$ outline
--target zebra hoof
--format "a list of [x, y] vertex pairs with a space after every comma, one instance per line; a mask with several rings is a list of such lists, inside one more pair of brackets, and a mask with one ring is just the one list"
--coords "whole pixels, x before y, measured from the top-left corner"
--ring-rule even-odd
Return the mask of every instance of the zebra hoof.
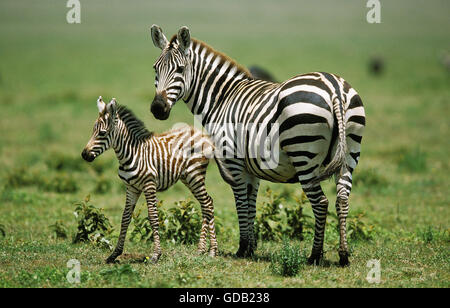
[[254, 255], [254, 251], [253, 248], [249, 247], [241, 248], [236, 252], [235, 256], [238, 258], [248, 258], [253, 256]]
[[307, 263], [310, 265], [319, 265], [322, 258], [322, 253], [312, 253], [310, 257], [308, 258]]
[[347, 257], [349, 257], [347, 252], [343, 253], [340, 253], [339, 255], [340, 257], [339, 264], [341, 267], [345, 267], [350, 265], [349, 258]]

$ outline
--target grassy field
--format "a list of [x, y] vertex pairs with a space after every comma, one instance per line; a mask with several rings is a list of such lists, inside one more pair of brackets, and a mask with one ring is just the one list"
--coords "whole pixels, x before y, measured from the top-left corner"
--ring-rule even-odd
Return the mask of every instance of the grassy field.
[[[296, 287], [450, 287], [450, 202], [449, 159], [450, 73], [440, 62], [441, 53], [450, 51], [449, 1], [382, 1], [381, 24], [367, 24], [365, 1], [342, 1], [339, 5], [334, 1], [259, 1], [257, 6], [249, 1], [231, 1], [203, 4], [199, 1], [135, 1], [125, 4], [121, 1], [82, 1], [81, 25], [67, 24], [65, 1], [23, 1], [1, 0], [0, 5], [0, 269], [0, 287]], [[337, 267], [338, 234], [331, 224], [326, 230], [325, 261], [320, 267], [303, 265], [295, 277], [284, 277], [271, 271], [270, 256], [282, 247], [282, 242], [260, 242], [254, 259], [236, 259], [231, 256], [238, 248], [238, 225], [231, 189], [222, 181], [215, 165], [211, 164], [208, 172], [207, 187], [215, 202], [216, 216], [222, 227], [218, 237], [220, 256], [215, 258], [196, 255], [196, 246], [163, 242], [163, 256], [157, 266], [137, 262], [143, 256], [150, 255], [153, 244], [127, 241], [120, 265], [107, 265], [103, 262], [110, 252], [88, 243], [72, 244], [71, 237], [76, 231], [75, 204], [90, 194], [92, 203], [102, 208], [118, 233], [125, 196], [116, 171], [118, 165], [112, 152], [108, 152], [91, 166], [81, 160], [80, 154], [89, 138], [97, 113], [96, 98], [100, 95], [108, 99], [114, 96], [119, 102], [128, 106], [144, 121], [149, 129], [160, 132], [179, 122], [193, 123], [191, 112], [179, 101], [168, 121], [156, 121], [148, 110], [154, 93], [152, 64], [160, 53], [151, 42], [149, 27], [154, 23], [159, 24], [169, 38], [182, 25], [189, 26], [192, 36], [205, 41], [244, 65], [259, 65], [271, 71], [279, 80], [310, 71], [327, 71], [344, 77], [361, 94], [366, 110], [367, 122], [360, 163], [355, 173], [355, 184], [350, 200], [350, 214], [365, 213], [362, 223], [371, 228], [370, 239], [350, 240], [351, 256], [349, 268]], [[180, 182], [169, 190], [158, 195], [168, 207], [190, 195]], [[299, 185], [280, 185], [262, 182], [258, 204], [268, 200], [263, 193], [269, 187], [276, 192], [302, 193]], [[68, 259], [78, 259], [81, 264], [81, 284], [72, 285], [66, 281]], [[381, 284], [371, 284], [366, 281], [367, 262], [372, 259], [381, 260]], [[369, 75], [368, 62], [373, 55], [383, 57], [386, 70], [379, 76]], [[60, 220], [68, 229], [69, 239], [58, 239], [50, 226]], [[307, 233], [304, 240], [290, 242], [304, 253], [310, 253], [312, 239]], [[323, 185], [330, 201], [330, 212], [334, 212], [334, 192], [331, 181]], [[144, 200], [140, 200], [137, 208], [145, 210]], [[306, 204], [305, 213], [311, 215], [311, 208]], [[106, 189], [97, 189], [102, 182]]]

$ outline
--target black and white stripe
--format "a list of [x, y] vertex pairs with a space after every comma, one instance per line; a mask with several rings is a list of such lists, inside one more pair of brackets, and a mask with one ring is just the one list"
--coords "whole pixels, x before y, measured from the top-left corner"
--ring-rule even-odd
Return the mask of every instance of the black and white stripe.
[[[201, 122], [215, 142], [217, 148], [226, 153], [234, 153], [234, 157], [227, 154], [224, 161], [228, 170], [233, 176], [233, 189], [239, 221], [240, 241], [238, 256], [251, 255], [256, 245], [253, 228], [256, 208], [256, 200], [260, 179], [284, 183], [300, 183], [311, 203], [315, 217], [315, 237], [310, 262], [318, 262], [322, 256], [325, 223], [328, 206], [328, 201], [319, 183], [335, 174], [337, 189], [336, 207], [340, 223], [341, 239], [339, 252], [341, 265], [348, 265], [348, 252], [346, 236], [346, 219], [348, 212], [348, 199], [352, 185], [352, 173], [358, 162], [365, 120], [364, 108], [357, 92], [342, 78], [333, 74], [317, 72], [300, 75], [279, 83], [253, 79], [247, 70], [229, 58], [200, 41], [190, 38], [189, 30], [184, 26], [169, 42], [157, 25], [152, 26], [152, 38], [155, 45], [163, 50], [155, 63], [156, 79], [156, 93], [151, 110], [157, 119], [166, 119], [176, 101], [183, 99], [191, 111]], [[275, 156], [275, 165], [262, 154], [267, 143], [271, 145], [269, 153]]]

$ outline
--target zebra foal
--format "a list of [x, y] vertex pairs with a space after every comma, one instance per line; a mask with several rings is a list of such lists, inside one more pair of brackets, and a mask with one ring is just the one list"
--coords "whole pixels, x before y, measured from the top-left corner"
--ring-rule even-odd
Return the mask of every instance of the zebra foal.
[[[197, 130], [187, 125], [158, 135], [147, 130], [144, 125], [129, 109], [124, 106], [117, 104], [114, 97], [109, 104], [104, 103], [100, 95], [97, 103], [99, 115], [94, 125], [92, 136], [83, 151], [82, 156], [86, 161], [91, 162], [109, 148], [113, 148], [119, 163], [118, 175], [126, 185], [126, 203], [122, 218], [121, 229], [117, 245], [112, 254], [107, 258], [106, 262], [111, 263], [122, 254], [127, 231], [136, 204], [142, 192], [145, 196], [148, 209], [148, 217], [152, 227], [154, 243], [154, 250], [151, 260], [157, 262], [161, 254], [158, 218], [156, 192], [166, 190], [180, 179], [200, 203], [202, 214], [202, 225], [198, 249], [200, 253], [207, 252], [206, 236], [209, 232], [210, 244], [209, 254], [214, 257], [217, 253], [217, 244], [215, 232], [213, 200], [206, 191], [205, 184], [205, 175], [209, 160], [208, 154], [212, 152], [213, 146], [210, 139]], [[216, 161], [223, 176], [227, 176], [227, 171], [222, 168], [221, 161]]]

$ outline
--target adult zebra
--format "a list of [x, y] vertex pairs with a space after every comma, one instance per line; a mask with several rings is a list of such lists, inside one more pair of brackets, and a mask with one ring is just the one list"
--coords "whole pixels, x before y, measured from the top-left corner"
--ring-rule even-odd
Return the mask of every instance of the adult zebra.
[[[256, 240], [253, 229], [256, 212], [256, 200], [260, 179], [285, 183], [300, 183], [312, 206], [315, 218], [315, 230], [314, 241], [309, 263], [318, 263], [322, 256], [323, 244], [328, 202], [319, 182], [335, 174], [337, 189], [336, 207], [340, 226], [340, 265], [349, 265], [346, 232], [346, 219], [348, 212], [348, 199], [352, 185], [352, 173], [358, 163], [362, 136], [365, 123], [365, 114], [361, 99], [355, 90], [343, 79], [333, 74], [316, 72], [297, 76], [281, 83], [276, 83], [253, 79], [248, 71], [225, 55], [213, 49], [202, 41], [191, 39], [188, 27], [183, 27], [168, 41], [158, 26], [152, 25], [151, 34], [154, 45], [163, 51], [154, 65], [156, 93], [150, 110], [157, 119], [164, 120], [168, 118], [172, 107], [178, 100], [183, 99], [193, 114], [198, 117], [208, 132], [227, 155], [224, 163], [233, 176], [235, 182], [232, 186], [239, 220], [240, 240], [237, 256], [250, 256], [256, 247]], [[272, 146], [271, 153], [277, 155], [267, 160], [266, 152], [267, 139]]]

